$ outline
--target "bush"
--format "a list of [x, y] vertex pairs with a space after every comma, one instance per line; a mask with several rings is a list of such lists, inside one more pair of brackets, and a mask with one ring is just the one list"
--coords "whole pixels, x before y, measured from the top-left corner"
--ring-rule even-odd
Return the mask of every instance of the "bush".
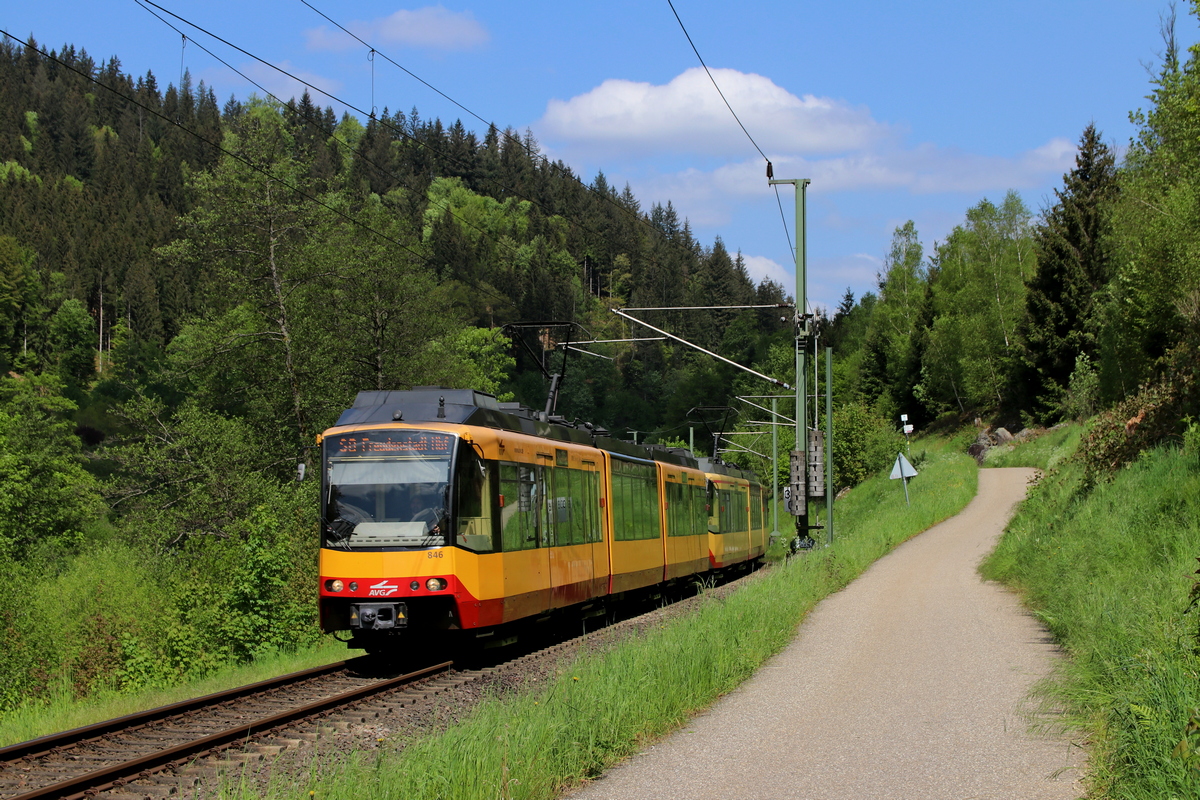
[[61, 395], [62, 383], [54, 377], [32, 375], [0, 378], [0, 559], [24, 560], [31, 549], [46, 544], [69, 548], [82, 542], [84, 526], [104, 512], [96, 480], [83, 468], [80, 442], [68, 420], [76, 405]]
[[875, 415], [868, 407], [860, 403], [850, 403], [834, 410], [833, 449], [835, 491], [854, 486], [887, 466], [903, 448], [903, 437], [884, 420]]

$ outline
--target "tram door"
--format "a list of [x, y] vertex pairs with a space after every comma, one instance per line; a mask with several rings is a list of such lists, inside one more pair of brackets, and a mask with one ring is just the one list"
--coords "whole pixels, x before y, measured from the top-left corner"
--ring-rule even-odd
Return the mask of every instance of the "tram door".
[[596, 473], [569, 467], [566, 450], [559, 450], [554, 466], [541, 467], [546, 502], [542, 509], [544, 537], [549, 546], [552, 607], [562, 607], [582, 602], [595, 594], [593, 554], [593, 531], [598, 531], [598, 522], [593, 524], [593, 518], [598, 516], [597, 504], [591, 502], [597, 477]]
[[544, 543], [543, 509], [545, 505], [545, 492], [541, 466], [502, 462], [500, 468], [502, 549], [505, 553], [503, 571], [505, 606], [505, 619], [512, 619], [537, 613], [549, 607], [551, 600], [551, 588], [549, 562], [549, 549]]

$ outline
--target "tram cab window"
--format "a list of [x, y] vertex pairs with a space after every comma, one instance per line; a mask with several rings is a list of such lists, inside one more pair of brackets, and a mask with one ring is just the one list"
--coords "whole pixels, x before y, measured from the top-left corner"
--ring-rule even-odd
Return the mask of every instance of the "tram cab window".
[[344, 549], [437, 546], [445, 543], [447, 519], [447, 483], [450, 459], [410, 459], [362, 459], [330, 460], [327, 467], [325, 508], [325, 545]]

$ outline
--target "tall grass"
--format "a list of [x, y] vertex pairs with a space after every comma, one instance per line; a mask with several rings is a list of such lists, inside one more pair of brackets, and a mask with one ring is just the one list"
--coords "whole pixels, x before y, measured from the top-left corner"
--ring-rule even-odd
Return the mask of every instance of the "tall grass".
[[[696, 612], [636, 633], [611, 650], [562, 663], [559, 675], [544, 690], [486, 700], [462, 723], [412, 742], [389, 742], [324, 771], [314, 768], [312, 785], [304, 787], [319, 797], [524, 798], [554, 798], [566, 787], [596, 775], [648, 742], [673, 730], [741, 682], [792, 639], [799, 623], [820, 599], [846, 585], [878, 557], [925, 528], [958, 512], [975, 495], [977, 472], [972, 460], [933, 442], [919, 467], [921, 475], [910, 483], [911, 507], [905, 504], [902, 486], [883, 475], [867, 480], [836, 505], [835, 545], [798, 556], [723, 599], [706, 596]], [[279, 786], [276, 795], [293, 797], [297, 787]]]
[[1084, 429], [1078, 425], [1065, 425], [1050, 430], [1032, 440], [1002, 445], [989, 449], [985, 457], [985, 467], [1031, 467], [1045, 469], [1052, 469], [1076, 451]]
[[1068, 709], [1070, 723], [1095, 736], [1089, 772], [1094, 795], [1117, 798], [1200, 798], [1200, 756], [1194, 751], [1200, 737], [1200, 661], [1196, 612], [1186, 613], [1196, 560], [1200, 553], [1200, 460], [1197, 453], [1168, 448], [1150, 452], [1089, 492], [1083, 491], [1083, 466], [1066, 460], [1033, 491], [984, 567], [985, 574], [1021, 588], [1030, 604], [1070, 655], [1056, 680], [1043, 686], [1049, 699]]

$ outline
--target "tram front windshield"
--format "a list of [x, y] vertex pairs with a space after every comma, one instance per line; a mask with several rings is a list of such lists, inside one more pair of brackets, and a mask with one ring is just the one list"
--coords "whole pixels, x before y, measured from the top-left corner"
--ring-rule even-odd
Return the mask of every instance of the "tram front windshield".
[[455, 436], [425, 431], [373, 431], [327, 438], [324, 510], [325, 546], [343, 549], [426, 547], [446, 544], [450, 530], [448, 502], [452, 452]]

